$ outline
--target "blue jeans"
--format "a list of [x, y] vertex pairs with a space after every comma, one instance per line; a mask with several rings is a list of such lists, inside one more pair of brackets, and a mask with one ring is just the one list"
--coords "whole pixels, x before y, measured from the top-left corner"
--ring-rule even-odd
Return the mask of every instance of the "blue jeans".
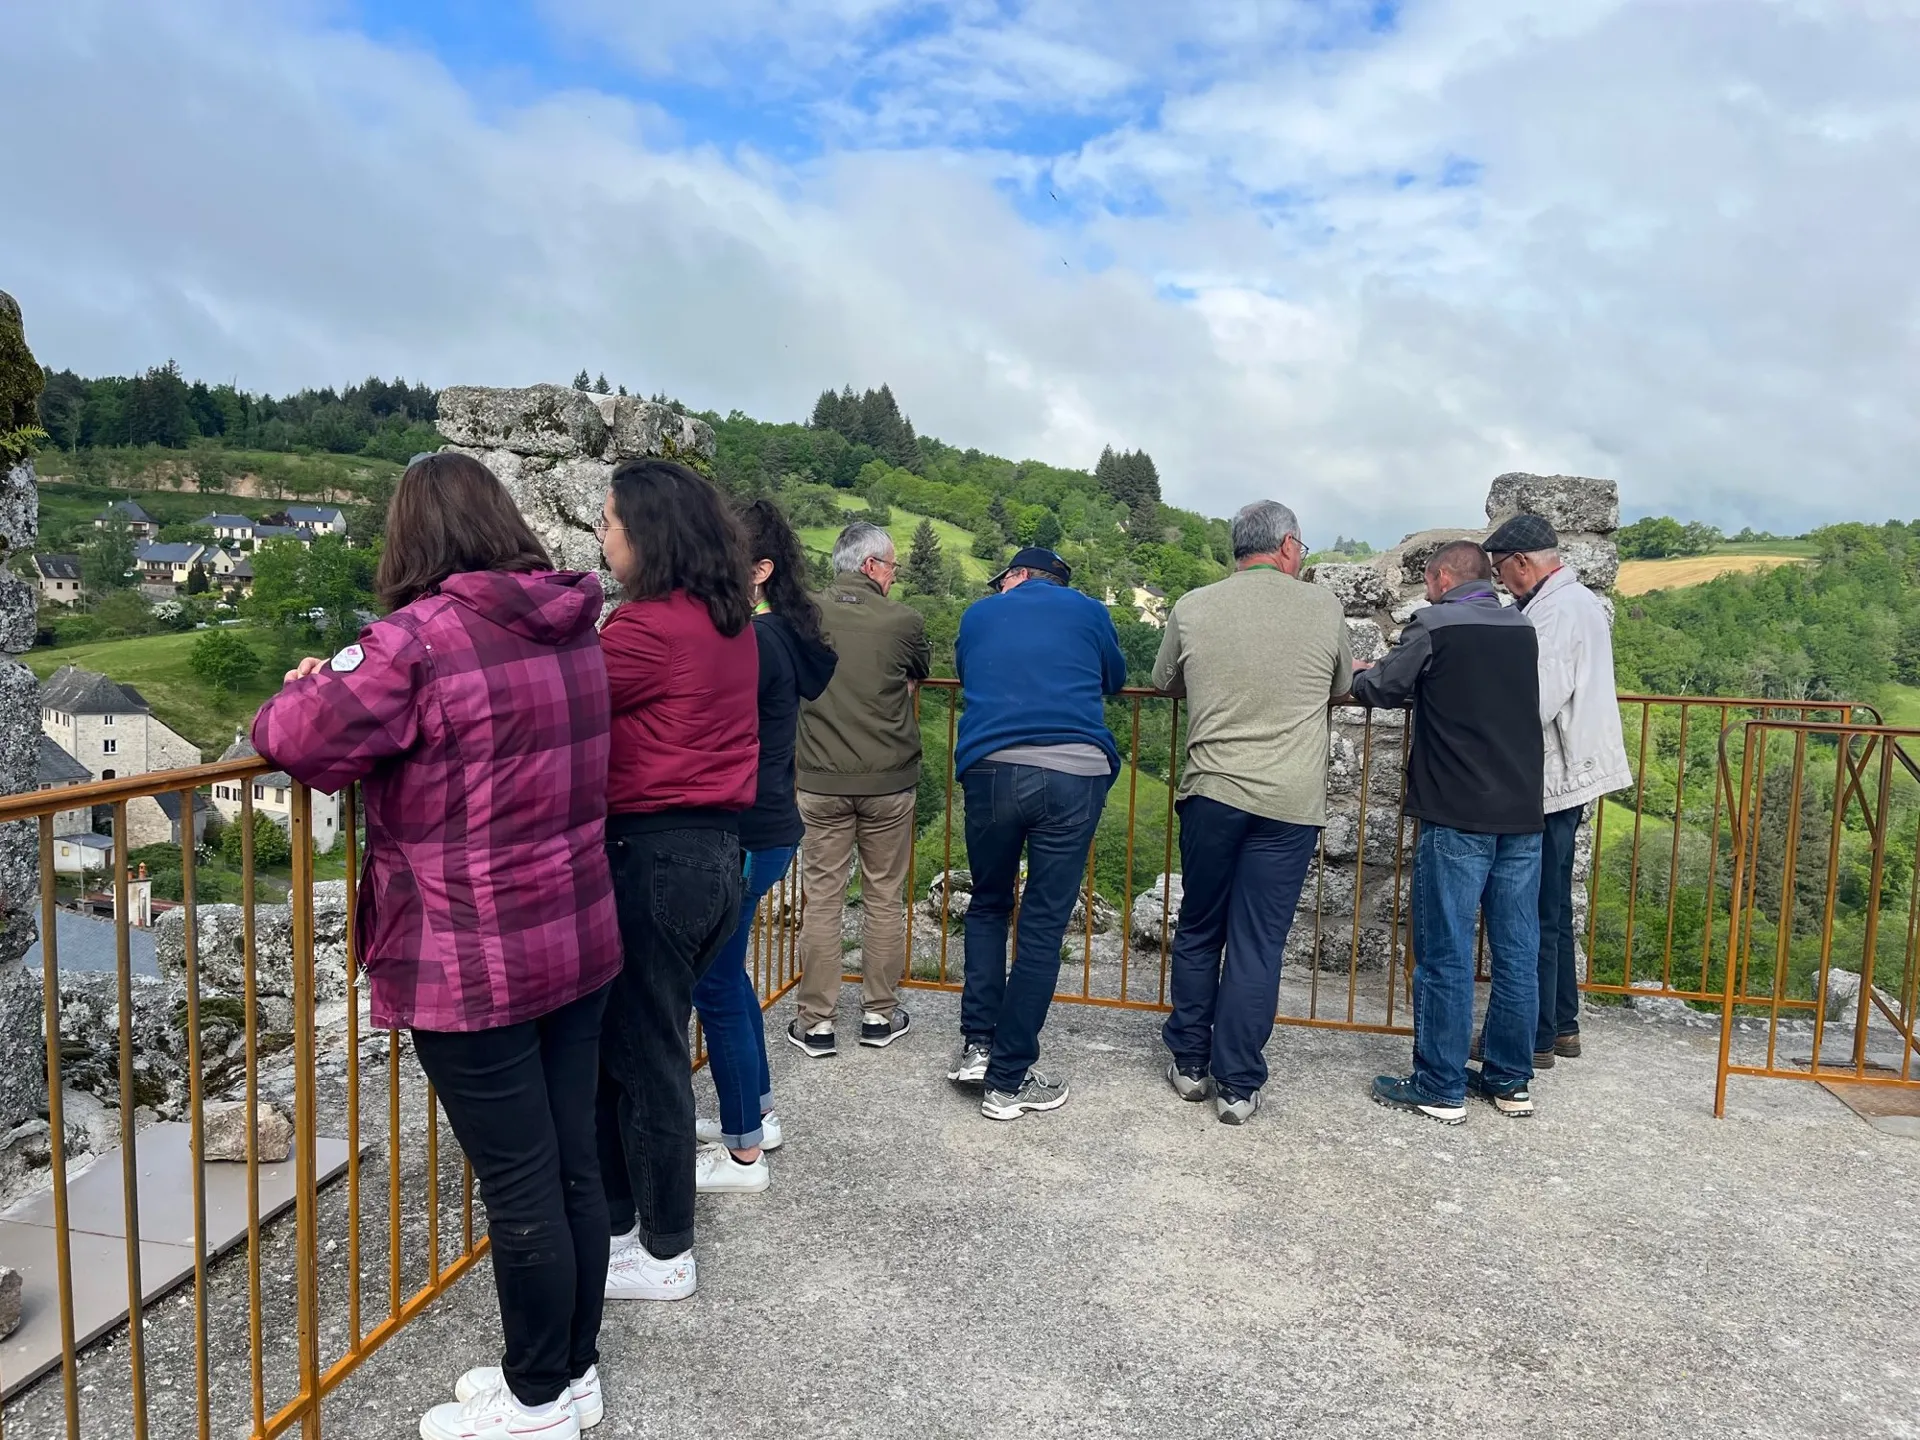
[[1263, 1088], [1269, 1075], [1263, 1049], [1273, 1031], [1284, 950], [1307, 872], [1319, 841], [1320, 828], [1264, 818], [1202, 796], [1192, 796], [1179, 803], [1183, 896], [1170, 957], [1170, 1012], [1162, 1036], [1178, 1065], [1212, 1075], [1219, 1086], [1243, 1098]]
[[765, 1039], [763, 1009], [746, 964], [755, 913], [762, 898], [782, 879], [790, 864], [795, 847], [780, 847], [748, 852], [738, 926], [693, 991], [709, 1057], [709, 1068], [720, 1102], [723, 1143], [733, 1150], [750, 1150], [762, 1145], [762, 1116], [771, 1111], [773, 1103]]
[[[986, 1087], [1006, 1093], [1017, 1092], [1039, 1054], [1039, 1039], [1057, 983], [1063, 934], [1088, 867], [1088, 854], [1113, 776], [1075, 776], [1032, 766], [982, 761], [963, 774], [966, 837], [973, 888], [964, 930], [965, 973], [961, 1006], [962, 1037], [991, 1046]], [[1023, 847], [1029, 861], [1010, 973], [1007, 962], [1008, 931]]]
[[1579, 1033], [1579, 996], [1573, 921], [1572, 891], [1575, 841], [1584, 810], [1579, 806], [1547, 814], [1543, 842], [1539, 903], [1538, 1018], [1534, 1041], [1535, 1053], [1549, 1052], [1557, 1038]]
[[1415, 860], [1412, 905], [1414, 950], [1414, 1083], [1423, 1098], [1440, 1104], [1463, 1105], [1466, 1095], [1466, 1068], [1472, 1027], [1477, 919], [1484, 910], [1492, 974], [1491, 994], [1485, 1019], [1483, 1075], [1497, 1089], [1522, 1084], [1532, 1079], [1532, 1048], [1537, 1010], [1541, 836], [1472, 833], [1422, 822]]

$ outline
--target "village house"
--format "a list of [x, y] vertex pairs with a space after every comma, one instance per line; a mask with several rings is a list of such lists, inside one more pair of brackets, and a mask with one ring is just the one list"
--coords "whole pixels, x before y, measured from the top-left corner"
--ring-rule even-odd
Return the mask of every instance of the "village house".
[[37, 555], [33, 557], [42, 602], [71, 606], [84, 602], [86, 594], [81, 576], [79, 557], [72, 555]]
[[[37, 763], [37, 787], [43, 791], [88, 784], [95, 778], [92, 772], [43, 732], [38, 740]], [[53, 830], [56, 838], [85, 834], [91, 830], [92, 818], [90, 806], [58, 812], [53, 821]]]
[[104, 529], [116, 521], [124, 523], [135, 541], [150, 541], [156, 538], [161, 525], [136, 502], [128, 500], [112, 502], [92, 523], [95, 529]]
[[[213, 785], [213, 805], [229, 824], [240, 821], [244, 799], [243, 786], [251, 786], [253, 806], [256, 813], [266, 814], [284, 829], [291, 830], [293, 781], [287, 773], [277, 771], [245, 781]], [[316, 853], [330, 853], [337, 842], [340, 828], [341, 807], [337, 796], [313, 792], [310, 810], [313, 842]], [[236, 730], [235, 740], [219, 757], [222, 762], [257, 758], [257, 753], [244, 733]]]
[[141, 592], [151, 598], [169, 598], [182, 592], [190, 579], [193, 565], [206, 559], [215, 548], [191, 542], [158, 543], [149, 542], [136, 546], [135, 557], [139, 571]]
[[250, 560], [243, 556], [233, 561], [232, 568], [224, 573], [221, 578], [221, 586], [230, 596], [236, 594], [243, 596], [251, 595], [254, 582], [254, 573]]
[[213, 513], [195, 522], [196, 527], [211, 531], [215, 539], [223, 543], [237, 544], [255, 540], [255, 522], [244, 515]]
[[305, 528], [316, 535], [327, 534], [345, 537], [348, 531], [347, 521], [343, 511], [335, 506], [289, 505], [285, 512], [287, 523], [293, 526]]
[[[155, 717], [140, 692], [97, 673], [65, 665], [41, 685], [42, 732], [97, 780], [108, 780], [201, 764], [201, 752]], [[157, 798], [143, 797], [127, 803], [127, 834], [129, 847], [177, 841], [181, 828], [178, 795]], [[204, 836], [208, 807], [204, 797], [197, 796], [191, 823], [196, 841]]]

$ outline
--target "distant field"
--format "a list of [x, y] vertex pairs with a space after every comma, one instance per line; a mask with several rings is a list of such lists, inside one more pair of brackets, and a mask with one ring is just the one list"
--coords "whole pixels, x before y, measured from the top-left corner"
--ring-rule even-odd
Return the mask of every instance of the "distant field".
[[234, 627], [232, 632], [251, 645], [263, 662], [255, 680], [234, 696], [211, 690], [192, 673], [188, 657], [201, 632], [172, 633], [48, 649], [33, 649], [21, 657], [41, 680], [68, 663], [103, 674], [140, 691], [160, 720], [202, 750], [210, 763], [231, 743], [236, 728], [248, 725], [260, 704], [278, 690], [284, 672], [273, 637], [244, 627]]
[[[943, 520], [927, 517], [896, 506], [891, 509], [892, 522], [887, 529], [903, 562], [910, 547], [914, 532], [923, 518], [930, 519], [944, 555], [957, 558], [967, 579], [983, 584], [994, 573], [987, 563], [971, 555], [972, 533]], [[829, 554], [839, 531], [831, 527], [806, 527], [797, 532], [804, 547], [815, 553]], [[863, 512], [867, 507], [865, 501], [857, 497], [839, 496], [838, 502], [848, 513]]]
[[1622, 595], [1640, 595], [1654, 590], [1683, 588], [1701, 584], [1728, 573], [1749, 573], [1788, 564], [1802, 564], [1807, 556], [1775, 550], [1766, 553], [1718, 552], [1707, 555], [1658, 560], [1633, 560], [1622, 563], [1616, 588]]

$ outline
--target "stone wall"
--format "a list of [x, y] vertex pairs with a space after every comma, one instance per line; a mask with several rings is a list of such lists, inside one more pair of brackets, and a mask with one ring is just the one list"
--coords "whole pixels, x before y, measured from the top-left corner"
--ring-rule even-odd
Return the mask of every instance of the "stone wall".
[[[44, 1094], [44, 1047], [41, 1028], [40, 977], [26, 972], [19, 959], [37, 937], [37, 832], [31, 821], [0, 826], [0, 1151], [8, 1148], [11, 1131], [35, 1118]], [[0, 795], [37, 789], [37, 747], [40, 730], [37, 680], [15, 657], [30, 648], [35, 634], [36, 596], [32, 585], [15, 575], [7, 564], [16, 553], [31, 551], [37, 537], [37, 482], [30, 456], [0, 443]], [[33, 422], [42, 375], [26, 344], [20, 309], [13, 298], [0, 291], [0, 439]]]
[[[594, 530], [614, 468], [624, 460], [655, 457], [680, 459], [701, 467], [714, 457], [715, 441], [711, 427], [668, 406], [627, 396], [599, 395], [554, 385], [540, 385], [519, 389], [454, 386], [441, 391], [437, 424], [450, 450], [475, 456], [499, 477], [559, 567], [580, 570], [598, 570], [602, 552]], [[602, 572], [603, 582], [612, 593], [613, 581]]]
[[[1330, 816], [1324, 839], [1325, 873], [1311, 872], [1288, 950], [1291, 961], [1315, 956], [1313, 916], [1317, 899], [1322, 920], [1317, 960], [1322, 969], [1345, 972], [1354, 959], [1354, 906], [1359, 909], [1358, 969], [1383, 970], [1394, 950], [1396, 820], [1402, 796], [1404, 721], [1398, 712], [1372, 712], [1369, 744], [1368, 712], [1344, 707], [1335, 711], [1330, 748]], [[1543, 515], [1560, 533], [1563, 559], [1602, 597], [1617, 577], [1619, 562], [1613, 536], [1619, 525], [1618, 487], [1610, 480], [1511, 473], [1495, 478], [1486, 503], [1487, 528], [1427, 530], [1410, 535], [1386, 554], [1362, 563], [1320, 565], [1306, 577], [1334, 591], [1342, 601], [1355, 659], [1374, 660], [1385, 654], [1413, 613], [1424, 607], [1424, 566], [1442, 545], [1461, 539], [1482, 541], [1494, 527], [1520, 512]], [[1585, 853], [1580, 855], [1576, 891], [1576, 934], [1585, 933]], [[1410, 886], [1403, 872], [1398, 889], [1403, 956]], [[1362, 794], [1365, 798], [1365, 832], [1362, 836]], [[1364, 751], [1367, 764], [1364, 783], [1360, 771]]]

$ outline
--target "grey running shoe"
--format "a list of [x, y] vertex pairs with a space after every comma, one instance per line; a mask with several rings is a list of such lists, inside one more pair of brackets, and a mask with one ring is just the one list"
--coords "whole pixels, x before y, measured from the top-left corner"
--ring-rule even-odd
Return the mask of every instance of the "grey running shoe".
[[1247, 1122], [1259, 1109], [1261, 1095], [1257, 1091], [1244, 1097], [1222, 1087], [1215, 1095], [1215, 1105], [1217, 1118], [1221, 1123], [1238, 1126]]
[[870, 1012], [864, 1014], [859, 1041], [860, 1045], [875, 1048], [884, 1048], [909, 1031], [911, 1022], [908, 1012], [900, 1007], [886, 1015], [881, 1015]]
[[982, 1114], [988, 1118], [998, 1120], [1015, 1120], [1028, 1111], [1049, 1111], [1063, 1106], [1068, 1097], [1068, 1084], [1064, 1078], [1049, 1077], [1031, 1068], [1017, 1093], [988, 1089], [982, 1103]]
[[809, 1029], [803, 1029], [801, 1020], [795, 1019], [789, 1023], [787, 1035], [790, 1042], [811, 1058], [830, 1058], [836, 1054], [836, 1036], [832, 1022], [826, 1022]]
[[1204, 1071], [1195, 1067], [1181, 1067], [1177, 1061], [1170, 1061], [1167, 1070], [1167, 1078], [1174, 1091], [1183, 1101], [1200, 1102], [1212, 1097], [1214, 1092], [1214, 1081]]
[[980, 1084], [984, 1082], [990, 1058], [990, 1045], [979, 1041], [969, 1040], [962, 1043], [953, 1067], [946, 1076], [953, 1083], [965, 1085]]

